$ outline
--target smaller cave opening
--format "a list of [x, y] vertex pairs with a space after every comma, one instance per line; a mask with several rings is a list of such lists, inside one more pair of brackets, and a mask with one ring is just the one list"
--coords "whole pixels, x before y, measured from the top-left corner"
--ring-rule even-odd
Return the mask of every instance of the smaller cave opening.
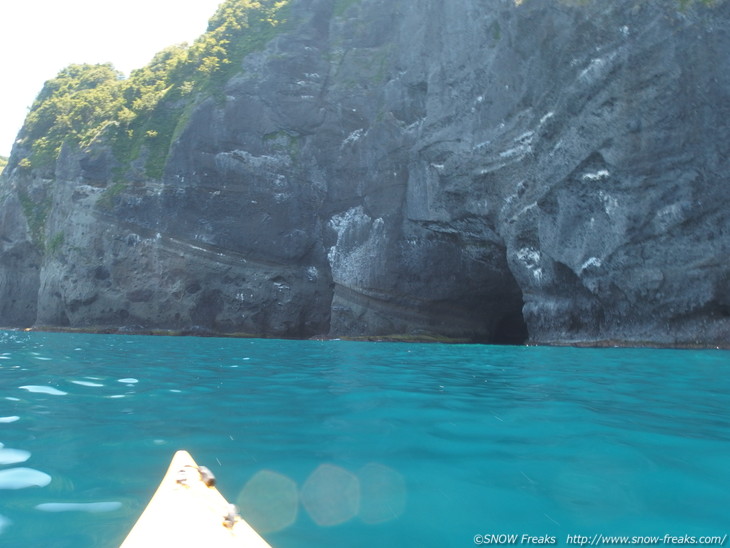
[[521, 310], [505, 314], [497, 323], [494, 330], [491, 344], [502, 345], [523, 345], [528, 341], [529, 337], [528, 329], [521, 311]]

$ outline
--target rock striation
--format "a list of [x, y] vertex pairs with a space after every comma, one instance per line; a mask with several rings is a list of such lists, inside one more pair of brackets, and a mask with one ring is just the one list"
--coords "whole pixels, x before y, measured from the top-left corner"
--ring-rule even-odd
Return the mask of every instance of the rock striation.
[[730, 4], [684, 6], [664, 0], [567, 1], [457, 0], [294, 0], [291, 7], [294, 26], [248, 57], [218, 96], [198, 100], [170, 148], [162, 177], [154, 179], [129, 171], [124, 181], [114, 180], [115, 158], [103, 141], [85, 148], [65, 147], [50, 170], [22, 169], [23, 148], [17, 145], [0, 183], [0, 325], [104, 327], [143, 330], [156, 328], [283, 337], [409, 335], [433, 335], [485, 342], [586, 343], [600, 342], [721, 345], [730, 344], [730, 197], [727, 180], [730, 164]]

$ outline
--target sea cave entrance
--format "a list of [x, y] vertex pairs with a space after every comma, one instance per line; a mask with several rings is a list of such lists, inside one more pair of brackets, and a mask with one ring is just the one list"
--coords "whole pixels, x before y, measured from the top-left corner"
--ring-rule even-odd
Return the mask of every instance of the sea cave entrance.
[[493, 332], [491, 344], [502, 345], [523, 345], [529, 340], [529, 333], [521, 309], [508, 313], [501, 318], [497, 323]]

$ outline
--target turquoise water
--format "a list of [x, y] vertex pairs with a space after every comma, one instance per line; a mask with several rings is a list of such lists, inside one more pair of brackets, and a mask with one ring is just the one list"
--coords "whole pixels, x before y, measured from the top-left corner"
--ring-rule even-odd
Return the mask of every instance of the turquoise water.
[[552, 535], [560, 546], [568, 544], [568, 535], [724, 535], [730, 532], [730, 352], [468, 346], [305, 341], [243, 340], [0, 332], [0, 547], [113, 547], [120, 543], [153, 492], [175, 450], [184, 447], [215, 473], [221, 490], [276, 548], [339, 547], [474, 547], [476, 535], [507, 534]]

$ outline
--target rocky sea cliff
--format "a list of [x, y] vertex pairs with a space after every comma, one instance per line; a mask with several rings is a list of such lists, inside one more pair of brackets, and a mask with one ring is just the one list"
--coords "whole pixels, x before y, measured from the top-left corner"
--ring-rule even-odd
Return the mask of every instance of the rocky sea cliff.
[[[51, 163], [40, 167], [25, 162], [32, 145], [22, 132], [0, 181], [0, 325], [143, 330], [160, 329], [282, 337], [407, 335], [503, 343], [586, 343], [730, 345], [730, 5], [648, 0], [577, 1], [447, 0], [291, 0], [286, 27], [244, 58], [214, 92], [190, 99], [167, 148], [142, 145], [134, 161], [123, 165], [109, 140], [64, 144]], [[161, 164], [157, 174], [139, 167], [152, 154]]]

